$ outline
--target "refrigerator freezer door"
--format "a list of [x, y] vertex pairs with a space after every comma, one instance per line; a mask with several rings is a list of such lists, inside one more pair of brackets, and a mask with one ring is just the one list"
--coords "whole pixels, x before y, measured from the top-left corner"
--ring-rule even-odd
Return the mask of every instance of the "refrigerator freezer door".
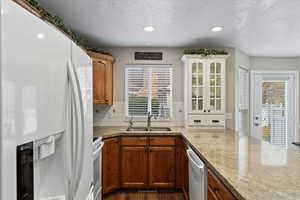
[[10, 0], [1, 0], [3, 12], [1, 19], [2, 28], [1, 33], [1, 105], [2, 108], [1, 113], [2, 120], [1, 135], [1, 149], [2, 147], [1, 164], [1, 194], [0, 199], [5, 200], [16, 200], [16, 146], [22, 144], [39, 139], [64, 131], [66, 127], [67, 82], [66, 65], [67, 61], [70, 56], [70, 40], [51, 26], [33, 15]]

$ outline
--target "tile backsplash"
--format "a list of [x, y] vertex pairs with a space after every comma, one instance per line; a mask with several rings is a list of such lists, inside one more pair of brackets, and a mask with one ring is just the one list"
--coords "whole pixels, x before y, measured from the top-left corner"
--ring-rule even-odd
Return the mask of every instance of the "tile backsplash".
[[[125, 110], [125, 106], [124, 102], [120, 101], [113, 103], [113, 106], [100, 106], [94, 105], [94, 126], [128, 126], [128, 121], [126, 121]], [[183, 126], [184, 119], [183, 116], [183, 102], [173, 102], [173, 115], [171, 120], [165, 121], [155, 121], [154, 119], [152, 123], [154, 127], [155, 126], [167, 125], [170, 126]], [[133, 123], [136, 125], [143, 126], [147, 122], [143, 121], [139, 122], [141, 121]]]

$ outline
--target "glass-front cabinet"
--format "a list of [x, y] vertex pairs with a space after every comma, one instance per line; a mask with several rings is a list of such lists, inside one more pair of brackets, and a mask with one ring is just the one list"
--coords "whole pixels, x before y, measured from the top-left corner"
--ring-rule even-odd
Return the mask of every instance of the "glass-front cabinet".
[[191, 110], [194, 112], [204, 112], [205, 104], [204, 95], [205, 97], [205, 90], [204, 86], [205, 80], [205, 69], [204, 71], [205, 62], [201, 61], [196, 61], [191, 64], [191, 78], [190, 76], [191, 84], [191, 94], [190, 92], [191, 98]]
[[205, 113], [209, 114], [218, 113], [224, 113], [225, 81], [225, 73], [224, 62], [221, 60], [191, 60], [189, 74], [190, 85], [188, 89], [190, 91], [189, 94], [189, 113]]
[[225, 103], [226, 97], [225, 93], [226, 85], [225, 81], [226, 63], [226, 58], [229, 56], [213, 56], [208, 58], [200, 56], [194, 55], [187, 55], [182, 58], [183, 62], [184, 60], [185, 82], [184, 80], [185, 86], [184, 103], [185, 109], [185, 118], [186, 126], [217, 127], [225, 127]]

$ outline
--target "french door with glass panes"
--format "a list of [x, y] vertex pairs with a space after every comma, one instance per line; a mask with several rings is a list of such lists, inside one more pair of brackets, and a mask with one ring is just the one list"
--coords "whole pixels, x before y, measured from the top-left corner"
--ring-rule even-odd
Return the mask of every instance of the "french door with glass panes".
[[225, 112], [224, 103], [225, 105], [225, 64], [223, 60], [209, 59], [205, 60], [198, 59], [200, 60], [190, 60], [189, 78], [190, 82], [190, 87], [191, 92], [189, 92], [190, 97], [189, 109], [190, 113], [199, 114], [221, 114]]

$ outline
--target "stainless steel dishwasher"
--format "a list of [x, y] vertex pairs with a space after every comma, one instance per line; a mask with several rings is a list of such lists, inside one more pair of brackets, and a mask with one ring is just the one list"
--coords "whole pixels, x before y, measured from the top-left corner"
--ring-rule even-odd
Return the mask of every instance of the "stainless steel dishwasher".
[[188, 149], [187, 151], [189, 170], [189, 200], [207, 200], [207, 173], [206, 168], [204, 163], [197, 155], [192, 149]]

